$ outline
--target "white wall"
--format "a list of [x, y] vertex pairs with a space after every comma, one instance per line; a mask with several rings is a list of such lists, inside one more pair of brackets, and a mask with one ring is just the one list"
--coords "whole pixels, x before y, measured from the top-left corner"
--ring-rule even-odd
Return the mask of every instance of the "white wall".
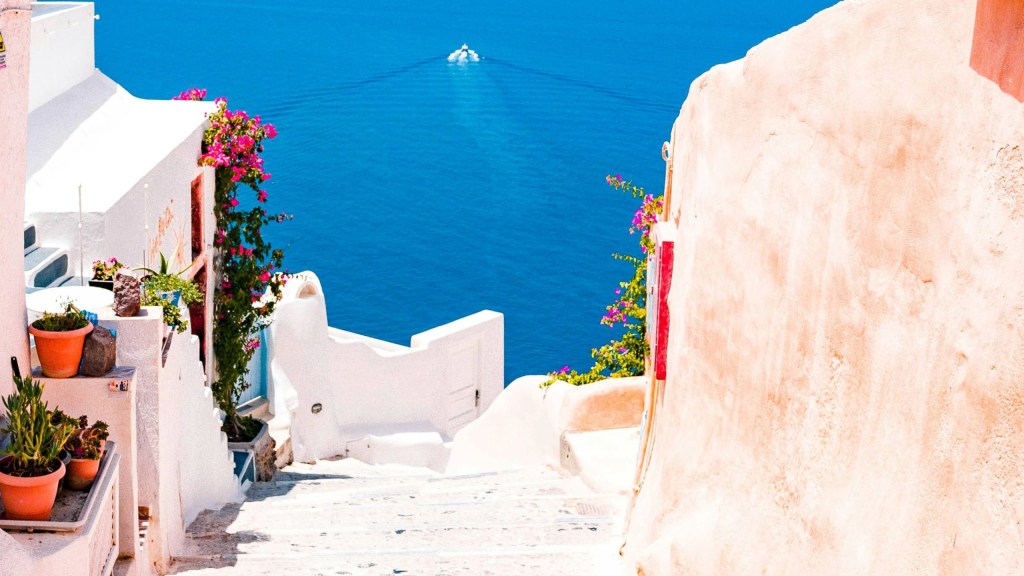
[[[228, 450], [226, 437], [220, 430], [220, 413], [213, 400], [198, 358], [198, 339], [190, 334], [175, 335], [168, 350], [166, 362], [162, 361], [162, 316], [158, 307], [146, 307], [140, 317], [118, 321], [118, 364], [136, 366], [137, 398], [137, 426], [139, 505], [149, 507], [153, 517], [147, 543], [150, 559], [158, 570], [165, 570], [171, 557], [184, 551], [185, 541], [184, 530], [200, 511], [240, 499], [241, 495], [233, 471], [233, 460]], [[109, 317], [107, 313], [101, 312], [101, 318]]]
[[[175, 336], [174, 346], [180, 349], [177, 353], [180, 363], [178, 389], [180, 395], [179, 408], [179, 432], [176, 437], [178, 455], [177, 462], [183, 525], [188, 526], [202, 510], [219, 508], [228, 502], [239, 501], [243, 496], [234, 473], [234, 461], [227, 445], [227, 436], [221, 430], [222, 416], [210, 389], [206, 384], [206, 377], [199, 359], [199, 342], [196, 336], [183, 334]], [[172, 555], [181, 553], [181, 548], [171, 548]]]
[[61, 3], [70, 7], [34, 17], [31, 26], [31, 55], [32, 61], [30, 77], [29, 111], [37, 108], [90, 76], [95, 68], [94, 47], [94, 3]]
[[[190, 137], [179, 145], [142, 179], [104, 212], [88, 212], [83, 215], [84, 269], [87, 277], [91, 276], [91, 262], [114, 257], [132, 267], [142, 266], [144, 253], [148, 255], [145, 225], [148, 220], [150, 240], [170, 259], [179, 237], [182, 242], [182, 253], [189, 263], [191, 254], [191, 181], [204, 173], [204, 185], [213, 181], [213, 168], [197, 166], [197, 159], [201, 153], [201, 141], [205, 125], [196, 128]], [[78, 275], [80, 258], [78, 225], [79, 217], [77, 212], [57, 212], [33, 211], [27, 218], [36, 225], [39, 239], [44, 245], [68, 249], [69, 273]], [[160, 235], [159, 221], [170, 213], [169, 225]], [[212, 204], [206, 205], [207, 219], [212, 221]], [[82, 195], [90, 194], [92, 190], [85, 190]], [[155, 262], [149, 260], [150, 267], [159, 262]]]
[[[503, 315], [484, 311], [412, 337], [411, 348], [388, 343], [328, 327], [323, 293], [316, 275], [306, 271], [289, 282], [266, 339], [269, 361], [268, 394], [277, 427], [282, 419], [290, 423], [294, 460], [301, 461], [343, 454], [346, 442], [372, 434], [433, 431], [450, 438], [456, 431], [482, 413], [503, 389], [504, 340]], [[311, 413], [315, 403], [323, 405], [320, 414]], [[475, 406], [475, 391], [480, 390], [480, 405]]]
[[23, 242], [24, 196], [26, 173], [27, 133], [30, 21], [29, 4], [28, 0], [0, 0], [0, 25], [6, 46], [6, 68], [0, 72], [0, 174], [0, 260], [3, 264], [0, 268], [0, 352], [0, 395], [6, 396], [13, 390], [9, 357], [18, 356], [24, 374], [28, 372], [28, 337], [24, 328], [27, 323], [23, 271]]

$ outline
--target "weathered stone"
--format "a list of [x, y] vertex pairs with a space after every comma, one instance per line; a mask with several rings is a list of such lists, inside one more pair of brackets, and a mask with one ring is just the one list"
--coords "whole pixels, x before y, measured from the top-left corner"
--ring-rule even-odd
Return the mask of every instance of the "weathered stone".
[[132, 317], [139, 313], [141, 305], [141, 284], [140, 280], [128, 274], [120, 273], [115, 277], [114, 284], [114, 303], [113, 308], [116, 315], [122, 317]]
[[95, 326], [93, 331], [86, 337], [83, 352], [83, 357], [80, 375], [97, 377], [103, 376], [113, 368], [116, 358], [116, 340], [112, 333], [107, 329], [100, 326]]

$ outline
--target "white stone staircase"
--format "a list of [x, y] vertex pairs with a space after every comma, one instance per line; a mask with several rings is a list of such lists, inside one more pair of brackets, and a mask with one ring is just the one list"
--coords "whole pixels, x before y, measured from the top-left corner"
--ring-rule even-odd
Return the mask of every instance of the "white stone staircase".
[[59, 286], [69, 282], [75, 277], [69, 273], [69, 257], [66, 249], [41, 245], [38, 228], [34, 225], [26, 222], [24, 226], [24, 249], [25, 253], [24, 270], [26, 286], [29, 291], [33, 291], [52, 286]]
[[[551, 470], [517, 471], [461, 476], [435, 475], [424, 469], [395, 466], [369, 466], [350, 459], [293, 465], [279, 472], [272, 483], [255, 483], [246, 502], [201, 514], [189, 530], [186, 554], [176, 559], [170, 573], [200, 576], [350, 574], [355, 575], [434, 574], [457, 575], [575, 575], [618, 574], [619, 518], [626, 499], [622, 495], [594, 493], [577, 478], [564, 478]], [[398, 475], [379, 475], [381, 470], [398, 470]]]

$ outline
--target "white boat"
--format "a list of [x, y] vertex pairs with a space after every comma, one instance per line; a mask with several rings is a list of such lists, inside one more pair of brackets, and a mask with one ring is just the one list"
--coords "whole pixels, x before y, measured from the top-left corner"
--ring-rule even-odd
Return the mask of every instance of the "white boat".
[[476, 52], [468, 48], [468, 44], [463, 44], [461, 48], [452, 53], [448, 57], [448, 62], [463, 64], [467, 62], [479, 62], [479, 57]]

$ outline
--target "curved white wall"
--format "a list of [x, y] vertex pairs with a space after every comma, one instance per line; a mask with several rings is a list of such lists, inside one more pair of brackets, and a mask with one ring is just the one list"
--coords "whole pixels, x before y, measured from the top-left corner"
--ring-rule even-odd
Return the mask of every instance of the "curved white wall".
[[[316, 275], [306, 271], [289, 282], [266, 338], [269, 362], [268, 391], [275, 419], [283, 417], [290, 421], [294, 460], [303, 461], [345, 453], [346, 442], [372, 434], [379, 435], [406, 432], [434, 432], [448, 438], [484, 411], [503, 389], [504, 340], [503, 315], [487, 310], [412, 337], [410, 348], [331, 328], [327, 325], [325, 300]], [[314, 415], [312, 407], [319, 403], [323, 409]]]

